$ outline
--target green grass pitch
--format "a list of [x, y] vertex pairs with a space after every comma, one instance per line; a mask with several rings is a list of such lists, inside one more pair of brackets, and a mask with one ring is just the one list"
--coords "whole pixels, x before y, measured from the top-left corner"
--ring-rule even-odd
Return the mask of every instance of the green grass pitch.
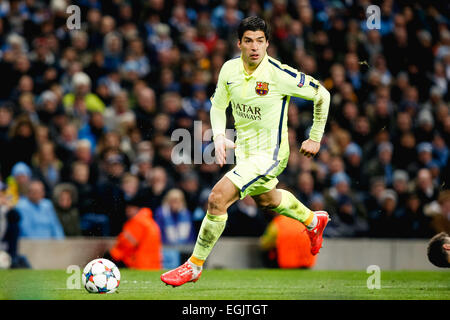
[[70, 300], [161, 300], [286, 300], [354, 300], [384, 299], [391, 300], [450, 300], [450, 273], [446, 271], [381, 271], [381, 289], [367, 289], [367, 280], [370, 275], [363, 271], [334, 271], [259, 269], [235, 270], [204, 270], [201, 279], [196, 283], [191, 283], [175, 288], [163, 284], [159, 278], [162, 271], [138, 271], [121, 269], [122, 279], [117, 293], [109, 294], [90, 294], [84, 289], [68, 289], [67, 282], [71, 275], [62, 270], [0, 270], [0, 300], [31, 300], [45, 299]]

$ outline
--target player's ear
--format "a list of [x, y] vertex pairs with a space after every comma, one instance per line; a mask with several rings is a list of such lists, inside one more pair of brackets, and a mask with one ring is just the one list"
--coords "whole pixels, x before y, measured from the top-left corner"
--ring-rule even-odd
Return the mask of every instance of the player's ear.
[[443, 243], [443, 247], [445, 250], [449, 250], [450, 252], [450, 244], [446, 244], [448, 243], [444, 244]]
[[241, 48], [241, 41], [239, 38], [237, 41], [237, 45], [240, 50]]

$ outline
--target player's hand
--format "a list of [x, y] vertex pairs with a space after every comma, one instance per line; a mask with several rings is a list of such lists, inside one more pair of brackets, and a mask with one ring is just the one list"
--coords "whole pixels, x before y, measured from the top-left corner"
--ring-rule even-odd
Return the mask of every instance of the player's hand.
[[310, 139], [304, 141], [303, 142], [299, 151], [302, 154], [309, 158], [309, 157], [313, 157], [319, 152], [320, 148], [320, 142], [317, 142]]
[[226, 162], [226, 150], [231, 148], [235, 150], [236, 146], [234, 142], [226, 138], [223, 134], [219, 134], [214, 140], [215, 152], [216, 160], [218, 164], [219, 164], [221, 168]]

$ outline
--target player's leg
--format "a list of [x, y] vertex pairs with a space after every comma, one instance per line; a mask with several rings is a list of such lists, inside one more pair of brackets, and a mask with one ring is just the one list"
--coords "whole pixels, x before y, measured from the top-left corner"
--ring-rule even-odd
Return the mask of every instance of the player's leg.
[[309, 209], [290, 192], [286, 190], [273, 188], [273, 189], [267, 192], [252, 196], [259, 207], [272, 210], [278, 213], [297, 220], [301, 222], [306, 226], [311, 242], [311, 253], [314, 255], [318, 253], [322, 244], [322, 234], [329, 220], [328, 213], [321, 211], [314, 212]]
[[314, 227], [314, 212], [309, 209], [301, 202], [290, 192], [286, 190], [273, 188], [273, 189], [267, 192], [260, 194], [252, 196], [258, 206], [264, 209], [269, 209], [281, 214], [297, 220], [303, 223], [306, 227], [310, 229]]
[[174, 286], [178, 286], [188, 282], [196, 282], [200, 276], [202, 271], [202, 267], [206, 259], [212, 250], [215, 244], [225, 228], [227, 217], [227, 210], [229, 206], [239, 199], [240, 194], [238, 188], [232, 183], [230, 179], [224, 176], [213, 188], [208, 198], [208, 210], [202, 222], [192, 256], [184, 264], [177, 268], [169, 271], [161, 275], [161, 280], [167, 284]]
[[202, 266], [213, 247], [225, 228], [227, 217], [227, 210], [234, 202], [238, 200], [240, 195], [239, 190], [228, 177], [224, 176], [213, 188], [208, 198], [208, 210], [202, 222], [192, 256], [189, 260], [199, 266]]

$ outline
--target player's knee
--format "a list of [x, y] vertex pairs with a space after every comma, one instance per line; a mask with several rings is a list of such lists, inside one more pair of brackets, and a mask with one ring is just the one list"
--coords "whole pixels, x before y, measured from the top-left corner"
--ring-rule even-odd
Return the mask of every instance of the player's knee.
[[273, 200], [269, 198], [259, 197], [254, 199], [258, 207], [264, 210], [269, 210], [275, 208], [276, 206], [273, 201]]
[[213, 210], [218, 210], [222, 208], [225, 204], [224, 203], [224, 198], [221, 192], [218, 192], [213, 190], [210, 194], [208, 198], [208, 208], [210, 211]]

